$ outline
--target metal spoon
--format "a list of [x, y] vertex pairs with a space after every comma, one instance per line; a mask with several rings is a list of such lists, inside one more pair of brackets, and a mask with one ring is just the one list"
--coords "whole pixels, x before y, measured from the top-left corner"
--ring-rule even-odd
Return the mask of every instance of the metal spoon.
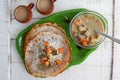
[[112, 37], [103, 33], [96, 30], [94, 30], [95, 32], [102, 35], [106, 37], [119, 44], [120, 44], [120, 40]]

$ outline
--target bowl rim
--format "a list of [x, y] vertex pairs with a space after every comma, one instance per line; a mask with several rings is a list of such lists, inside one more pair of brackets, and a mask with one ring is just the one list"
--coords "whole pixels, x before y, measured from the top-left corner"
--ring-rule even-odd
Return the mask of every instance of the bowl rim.
[[108, 24], [107, 20], [104, 16], [99, 13], [94, 11], [87, 10], [85, 11], [80, 12], [73, 17], [70, 23], [69, 31], [70, 35], [72, 38], [72, 39], [75, 43], [76, 44], [81, 47], [84, 48], [89, 49], [98, 47], [105, 39], [107, 37], [103, 36], [102, 37], [99, 41], [94, 44], [90, 46], [83, 46], [77, 42], [74, 38], [72, 34], [72, 26], [73, 22], [79, 15], [86, 14], [86, 13], [91, 14], [95, 16], [101, 20], [104, 26], [104, 33], [107, 34], [108, 34]]

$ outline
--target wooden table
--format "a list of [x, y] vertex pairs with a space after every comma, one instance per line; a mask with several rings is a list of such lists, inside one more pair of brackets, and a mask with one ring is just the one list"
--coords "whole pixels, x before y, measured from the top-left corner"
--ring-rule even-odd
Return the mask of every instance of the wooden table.
[[[33, 16], [32, 20], [28, 23], [26, 24], [22, 24], [16, 21], [13, 15], [13, 12], [16, 7], [21, 4], [27, 5], [31, 2], [36, 2], [36, 0], [18, 0], [20, 1], [12, 0], [0, 0], [1, 9], [0, 10], [0, 80], [120, 80], [120, 52], [120, 44], [115, 43], [108, 39], [104, 39], [106, 40], [100, 45], [98, 49], [89, 56], [82, 64], [72, 67], [65, 71], [61, 74], [55, 77], [51, 78], [36, 78], [28, 74], [26, 71], [22, 61], [17, 51], [16, 50], [15, 43], [16, 35], [22, 30], [28, 26], [28, 25], [33, 23], [42, 18], [47, 17], [42, 15], [37, 12], [35, 6], [33, 9]], [[53, 13], [65, 10], [77, 8], [85, 8], [96, 11], [100, 13], [106, 17], [109, 23], [108, 28], [109, 26], [108, 34], [113, 37], [119, 38], [120, 40], [120, 1], [118, 0], [57, 0], [55, 3], [55, 8]]]

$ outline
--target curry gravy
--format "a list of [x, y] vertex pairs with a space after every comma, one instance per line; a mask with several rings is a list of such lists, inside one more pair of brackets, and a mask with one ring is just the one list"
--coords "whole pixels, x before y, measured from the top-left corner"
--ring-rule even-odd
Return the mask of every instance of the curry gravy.
[[77, 17], [76, 16], [76, 20], [75, 18], [72, 25], [72, 34], [76, 41], [82, 45], [85, 46], [89, 46], [93, 45], [99, 41], [102, 37], [102, 36], [94, 32], [96, 31], [93, 30], [101, 31], [99, 32], [104, 32], [104, 25], [101, 20], [101, 18], [100, 20], [97, 16], [87, 13], [85, 14], [83, 14]]

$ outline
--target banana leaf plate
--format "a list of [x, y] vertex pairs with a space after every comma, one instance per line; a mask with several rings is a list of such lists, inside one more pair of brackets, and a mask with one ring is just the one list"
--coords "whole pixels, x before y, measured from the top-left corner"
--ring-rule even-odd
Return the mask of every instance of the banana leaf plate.
[[89, 55], [95, 50], [97, 49], [95, 48], [91, 49], [87, 49], [81, 48], [75, 44], [71, 37], [69, 33], [69, 23], [72, 18], [77, 14], [82, 11], [84, 11], [88, 9], [79, 8], [81, 9], [76, 9], [68, 10], [60, 12], [55, 13], [43, 19], [38, 21], [35, 23], [30, 25], [25, 29], [23, 30], [17, 35], [16, 40], [16, 48], [24, 63], [24, 54], [23, 50], [24, 44], [23, 46], [24, 42], [24, 39], [26, 35], [31, 29], [32, 27], [38, 24], [40, 24], [48, 22], [53, 22], [59, 24], [65, 31], [68, 38], [69, 39], [72, 50], [72, 59], [70, 64], [69, 67], [75, 65], [82, 63], [88, 56]]

